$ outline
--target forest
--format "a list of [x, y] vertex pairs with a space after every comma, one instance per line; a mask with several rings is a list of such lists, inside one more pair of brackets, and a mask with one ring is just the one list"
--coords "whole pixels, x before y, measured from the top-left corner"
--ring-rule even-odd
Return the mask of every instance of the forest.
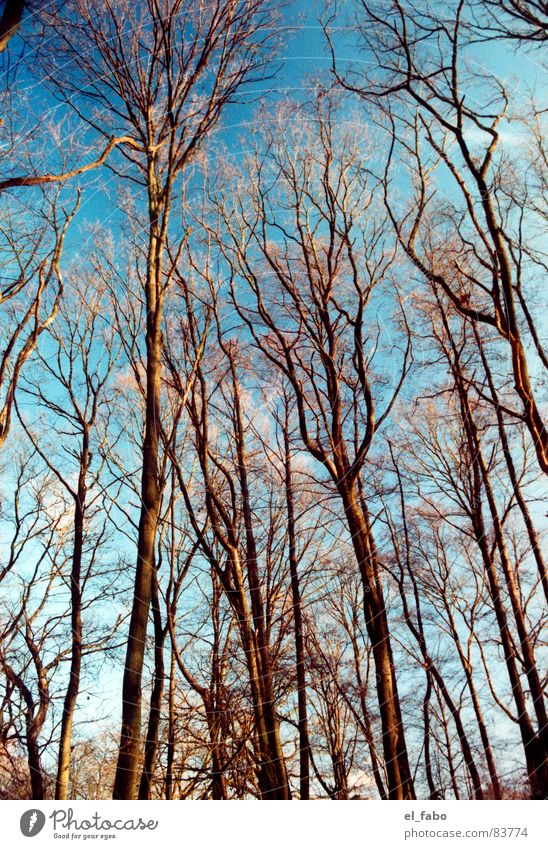
[[548, 581], [543, 545], [548, 464], [546, 318], [548, 155], [545, 143], [547, 7], [541, 0], [4, 0], [0, 5], [0, 586], [0, 799], [410, 800], [548, 799], [546, 636]]

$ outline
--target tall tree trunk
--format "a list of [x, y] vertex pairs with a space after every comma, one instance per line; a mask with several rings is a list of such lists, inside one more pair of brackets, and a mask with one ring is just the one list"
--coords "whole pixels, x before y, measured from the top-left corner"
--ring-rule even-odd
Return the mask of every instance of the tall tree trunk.
[[165, 794], [166, 801], [173, 799], [173, 779], [175, 752], [175, 661], [175, 653], [172, 648], [171, 653], [168, 704], [168, 733], [167, 756], [166, 771]]
[[156, 535], [161, 495], [159, 484], [158, 453], [158, 430], [160, 422], [160, 391], [162, 336], [161, 332], [162, 306], [160, 293], [162, 258], [164, 245], [157, 232], [158, 207], [153, 188], [155, 183], [153, 175], [149, 174], [151, 231], [147, 264], [146, 297], [147, 314], [146, 325], [146, 386], [145, 431], [142, 452], [141, 503], [133, 602], [129, 630], [122, 691], [122, 723], [119, 752], [113, 795], [114, 799], [133, 799], [137, 797], [142, 747], [141, 740], [142, 678], [149, 611], [151, 599]]
[[211, 670], [212, 670], [209, 692], [210, 709], [208, 713], [208, 722], [212, 751], [212, 761], [213, 773], [211, 789], [213, 799], [224, 800], [228, 798], [228, 794], [225, 776], [225, 766], [226, 760], [224, 744], [225, 720], [225, 706], [222, 687], [223, 669], [223, 663], [221, 655], [221, 640], [220, 603], [222, 588], [215, 571], [212, 569], [212, 607], [213, 641]]
[[283, 429], [284, 437], [285, 480], [288, 537], [289, 545], [289, 562], [291, 582], [295, 639], [296, 670], [298, 705], [299, 757], [300, 772], [300, 800], [308, 800], [310, 796], [310, 742], [308, 730], [305, 657], [303, 623], [297, 554], [294, 497], [288, 426], [287, 416]]
[[12, 668], [8, 663], [3, 662], [3, 669], [6, 676], [19, 691], [25, 703], [25, 741], [27, 749], [27, 760], [30, 778], [32, 799], [37, 800], [45, 799], [45, 786], [39, 746], [39, 737], [44, 724], [49, 703], [49, 693], [47, 680], [35, 647], [29, 639], [27, 641], [34, 659], [37, 673], [40, 703], [37, 711], [33, 695], [21, 677]]
[[446, 716], [443, 701], [438, 698], [438, 702], [442, 716], [442, 729], [444, 734], [446, 746], [446, 755], [453, 792], [456, 800], [460, 800], [461, 796], [458, 783], [454, 757], [449, 732], [449, 725]]
[[206, 708], [207, 716], [207, 720], [211, 749], [212, 771], [211, 792], [213, 800], [226, 800], [228, 797], [225, 777], [224, 776], [224, 757], [223, 759], [220, 743], [220, 738], [221, 724], [219, 715], [214, 702], [210, 702]]
[[427, 668], [426, 673], [426, 688], [423, 700], [423, 740], [425, 770], [429, 792], [429, 799], [439, 799], [439, 792], [434, 782], [432, 769], [431, 754], [431, 739], [430, 716], [430, 703], [432, 692], [432, 687], [431, 672]]
[[[360, 666], [360, 653], [355, 632], [351, 635], [357, 688], [358, 688], [361, 713], [361, 717], [359, 717], [359, 724], [362, 729], [369, 749], [374, 780], [378, 790], [380, 798], [384, 800], [388, 799], [382, 773], [382, 768], [380, 764], [376, 748], [370, 712], [366, 700], [366, 683], [363, 679], [362, 672]], [[343, 688], [341, 695], [346, 696]]]
[[329, 745], [333, 771], [334, 783], [334, 788], [330, 798], [337, 800], [349, 800], [348, 775], [348, 771], [343, 750], [343, 742], [341, 730], [341, 721], [339, 705], [331, 703], [328, 707]]
[[81, 592], [81, 575], [87, 488], [86, 477], [89, 464], [89, 435], [86, 427], [84, 428], [82, 449], [74, 517], [74, 540], [70, 583], [71, 593], [71, 631], [72, 635], [70, 677], [64, 701], [59, 749], [55, 795], [56, 800], [64, 800], [68, 798], [68, 788], [70, 773], [70, 763], [73, 720], [80, 686], [81, 667], [83, 646], [81, 609], [82, 605]]
[[30, 775], [32, 800], [43, 800], [46, 798], [45, 793], [44, 778], [41, 761], [37, 736], [33, 727], [32, 717], [27, 723], [27, 727], [26, 738], [28, 763]]
[[164, 662], [164, 646], [166, 630], [163, 626], [159, 602], [157, 571], [154, 569], [152, 581], [152, 606], [154, 626], [154, 671], [150, 702], [149, 716], [144, 754], [144, 763], [139, 788], [139, 799], [151, 799], [151, 786], [154, 773], [154, 768], [158, 745], [158, 738], [161, 716], [161, 711], [164, 688], [165, 667]]
[[349, 530], [359, 567], [364, 589], [363, 601], [367, 632], [371, 643], [376, 675], [378, 701], [383, 737], [383, 746], [388, 782], [388, 799], [415, 799], [415, 794], [408, 759], [388, 624], [383, 594], [378, 571], [376, 550], [367, 518], [357, 501], [355, 493], [348, 486], [341, 486], [341, 493]]

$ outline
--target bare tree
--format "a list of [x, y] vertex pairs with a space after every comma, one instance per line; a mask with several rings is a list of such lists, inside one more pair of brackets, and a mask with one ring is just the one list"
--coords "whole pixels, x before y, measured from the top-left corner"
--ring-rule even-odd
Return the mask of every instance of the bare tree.
[[[456, 530], [461, 539], [470, 538], [477, 547], [475, 556], [470, 554], [469, 542], [464, 550], [466, 559], [474, 571], [481, 570], [499, 632], [516, 714], [509, 714], [519, 728], [532, 792], [535, 797], [543, 797], [546, 785], [544, 774], [546, 760], [544, 735], [546, 706], [542, 688], [542, 673], [535, 655], [536, 636], [539, 626], [527, 615], [528, 599], [535, 596], [538, 580], [528, 589], [520, 573], [520, 556], [511, 550], [510, 516], [516, 503], [514, 486], [510, 473], [508, 485], [501, 476], [503, 469], [510, 470], [496, 437], [500, 433], [490, 403], [475, 391], [475, 382], [469, 378], [482, 356], [473, 346], [475, 327], [466, 317], [458, 320], [450, 301], [433, 285], [432, 303], [422, 306], [428, 317], [432, 339], [447, 363], [451, 378], [449, 384], [438, 384], [433, 390], [434, 397], [440, 399], [446, 396], [451, 418], [443, 417], [441, 428], [436, 423], [439, 414], [431, 406], [429, 426], [417, 425], [421, 446], [415, 453], [414, 474], [421, 468], [431, 481], [432, 493], [422, 495], [432, 514]], [[433, 492], [443, 492], [448, 501], [447, 512], [441, 511]], [[538, 729], [529, 716], [527, 691], [521, 675], [527, 682]], [[486, 742], [476, 704], [475, 708], [484, 747]], [[469, 689], [474, 700], [469, 674], [465, 667]], [[473, 642], [479, 641], [472, 628], [470, 635]], [[496, 784], [491, 762], [491, 782]], [[537, 560], [533, 550], [526, 555]]]
[[[146, 303], [146, 407], [142, 459], [142, 502], [137, 551], [135, 588], [124, 677], [121, 747], [114, 793], [117, 798], [133, 798], [137, 795], [141, 731], [141, 684], [145, 641], [152, 588], [155, 543], [161, 494], [158, 483], [158, 424], [160, 420], [162, 327], [164, 305], [183, 240], [182, 236], [172, 255], [168, 250], [172, 209], [177, 179], [218, 120], [226, 105], [234, 100], [243, 83], [260, 71], [262, 46], [269, 37], [262, 28], [268, 17], [267, 7], [261, 0], [251, 3], [225, 0], [188, 9], [181, 0], [135, 4], [122, 0], [106, 4], [77, 2], [68, 4], [52, 23], [58, 38], [60, 63], [70, 57], [70, 79], [57, 67], [56, 79], [66, 94], [86, 93], [71, 100], [80, 113], [90, 103], [100, 106], [106, 119], [98, 129], [109, 136], [108, 124], [122, 127], [133, 143], [131, 152], [124, 150], [127, 177], [140, 186], [145, 198], [146, 226], [142, 280]], [[91, 126], [97, 127], [92, 111], [84, 117]]]
[[[202, 551], [214, 570], [233, 608], [248, 669], [255, 723], [255, 753], [261, 798], [291, 798], [281, 741], [275, 691], [273, 648], [271, 644], [268, 617], [268, 604], [259, 568], [261, 550], [259, 540], [260, 526], [253, 511], [251, 489], [252, 469], [248, 452], [248, 429], [240, 375], [241, 361], [236, 340], [222, 338], [219, 313], [215, 312], [217, 322], [218, 350], [216, 356], [210, 349], [209, 356], [218, 363], [210, 377], [200, 360], [196, 372], [196, 380], [190, 384], [188, 393], [172, 361], [170, 367], [174, 382], [185, 402], [192, 428], [203, 501], [196, 503], [180, 465], [176, 467], [178, 481], [193, 528]], [[213, 439], [211, 417], [219, 405], [230, 413], [227, 421], [217, 417], [218, 436]], [[192, 344], [197, 353], [200, 343], [195, 322], [187, 306]], [[220, 383], [220, 400], [211, 397], [210, 383]], [[210, 267], [201, 260], [202, 274], [209, 281]], [[230, 442], [225, 443], [226, 428], [232, 437]]]
[[[5, 599], [1, 619], [0, 667], [4, 677], [4, 704], [9, 716], [3, 719], [3, 735], [6, 742], [11, 738], [24, 743], [32, 799], [46, 799], [47, 781], [42, 762], [41, 736], [51, 704], [51, 671], [60, 661], [57, 653], [49, 665], [45, 662], [45, 646], [53, 620], [47, 613], [44, 621], [43, 611], [47, 606], [55, 576], [55, 567], [47, 569], [58, 557], [62, 558], [57, 531], [62, 518], [62, 512], [55, 517], [55, 505], [47, 505], [44, 490], [47, 483], [30, 457], [21, 462], [13, 497], [13, 509], [3, 515], [4, 525], [11, 525], [10, 557], [3, 572], [3, 579], [15, 577], [15, 586]], [[38, 542], [35, 558], [28, 558], [28, 549]]]
[[[464, 0], [453, 3], [451, 19], [429, 5], [394, 2], [382, 13], [365, 1], [360, 3], [359, 33], [365, 49], [373, 59], [371, 73], [353, 69], [343, 75], [338, 68], [332, 42], [333, 70], [339, 85], [373, 107], [374, 117], [389, 135], [389, 149], [383, 178], [386, 205], [400, 245], [425, 278], [442, 288], [460, 314], [495, 331], [507, 344], [511, 360], [515, 391], [522, 406], [514, 417], [526, 421], [541, 469], [548, 473], [548, 435], [536, 395], [527, 348], [528, 322], [520, 312], [524, 298], [519, 243], [525, 240], [523, 223], [516, 228], [516, 210], [507, 192], [508, 152], [505, 145], [505, 127], [512, 118], [510, 98], [503, 81], [474, 66], [466, 54], [465, 35], [468, 5]], [[410, 203], [400, 212], [401, 200], [394, 197], [393, 172], [400, 161], [411, 167]], [[434, 176], [443, 171], [450, 183], [444, 202], [438, 200], [439, 192]], [[424, 47], [433, 38], [437, 45], [432, 49]]]
[[[21, 395], [27, 403], [32, 399], [35, 415], [43, 412], [50, 417], [60, 417], [68, 430], [64, 430], [63, 454], [73, 454], [75, 466], [60, 463], [51, 448], [44, 445], [41, 435], [29, 428], [20, 414], [21, 422], [36, 451], [66, 490], [74, 505], [74, 525], [70, 580], [71, 651], [69, 680], [64, 701], [61, 729], [55, 798], [66, 799], [68, 793], [73, 719], [79, 692], [84, 644], [82, 615], [84, 587], [90, 583], [98, 548], [105, 536], [106, 526], [104, 522], [91, 545], [89, 538], [90, 515], [96, 503], [103, 504], [104, 494], [101, 480], [104, 464], [96, 444], [101, 442], [100, 430], [108, 421], [108, 412], [102, 416], [104, 422], [98, 423], [102, 410], [111, 406], [107, 385], [116, 360], [116, 354], [106, 308], [105, 291], [93, 286], [93, 280], [85, 277], [85, 294], [74, 290], [74, 283], [61, 303], [59, 321], [49, 331], [48, 358], [38, 355], [35, 359], [36, 377], [28, 375]], [[39, 426], [45, 426], [47, 417], [39, 421]], [[102, 511], [103, 515], [108, 521], [108, 511]]]
[[[257, 347], [272, 364], [284, 373], [295, 399], [302, 443], [328, 474], [340, 498], [364, 587], [364, 612], [375, 659], [379, 708], [383, 725], [383, 744], [389, 779], [389, 797], [410, 799], [413, 795], [379, 562], [361, 475], [373, 440], [392, 408], [410, 363], [410, 346], [405, 331], [399, 374], [380, 414], [375, 411], [379, 391], [372, 373], [370, 349], [374, 354], [378, 328], [367, 324], [366, 310], [375, 290], [390, 278], [397, 254], [386, 242], [386, 226], [373, 206], [373, 185], [369, 185], [352, 132], [336, 135], [336, 107], [330, 98], [320, 95], [309, 116], [299, 115], [299, 129], [287, 131], [288, 115], [282, 114], [268, 138], [266, 156], [259, 155], [251, 162], [234, 199], [219, 194], [226, 230], [225, 255], [232, 268], [234, 303]], [[241, 274], [254, 301], [236, 289], [235, 280]], [[280, 209], [287, 210], [283, 219], [276, 213]]]

